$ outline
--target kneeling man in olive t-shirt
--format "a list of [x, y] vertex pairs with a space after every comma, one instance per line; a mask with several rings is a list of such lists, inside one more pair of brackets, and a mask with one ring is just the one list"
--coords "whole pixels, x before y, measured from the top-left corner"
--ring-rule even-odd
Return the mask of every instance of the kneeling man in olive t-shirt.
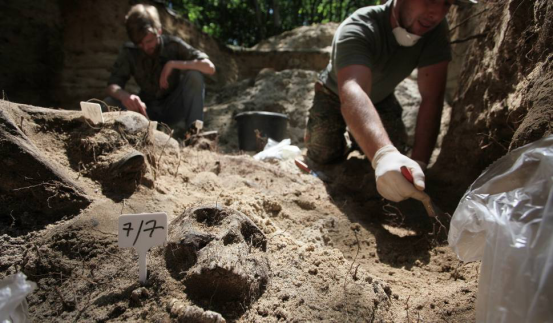
[[[336, 162], [345, 158], [349, 150], [344, 134], [347, 127], [361, 149], [370, 160], [375, 171], [377, 190], [386, 199], [397, 202], [410, 198], [423, 200], [429, 197], [424, 193], [425, 179], [423, 171], [428, 163], [438, 135], [445, 90], [448, 63], [451, 59], [447, 22], [445, 16], [451, 6], [463, 0], [392, 0], [383, 5], [361, 8], [344, 21], [337, 30], [333, 39], [331, 59], [316, 85], [313, 105], [310, 110], [305, 139], [308, 157], [316, 163], [325, 164]], [[402, 109], [394, 96], [394, 88], [417, 68], [418, 70], [418, 86], [422, 99], [417, 119], [415, 140], [411, 157], [404, 156], [406, 136], [401, 117]], [[412, 173], [413, 183], [405, 179], [401, 172], [401, 167], [405, 167]]]

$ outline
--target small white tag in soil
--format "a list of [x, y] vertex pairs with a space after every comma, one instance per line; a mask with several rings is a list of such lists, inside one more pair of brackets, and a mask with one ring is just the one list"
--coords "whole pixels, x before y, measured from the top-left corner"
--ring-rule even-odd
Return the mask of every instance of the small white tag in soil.
[[84, 102], [80, 102], [81, 108], [85, 117], [85, 118], [90, 120], [95, 124], [99, 124], [104, 122], [101, 106], [100, 105], [96, 103]]
[[142, 214], [124, 214], [119, 217], [118, 234], [118, 247], [125, 248], [133, 247], [137, 252], [139, 256], [139, 279], [141, 283], [146, 283], [147, 271], [146, 254], [151, 247], [161, 245], [167, 241], [167, 213], [144, 213]]

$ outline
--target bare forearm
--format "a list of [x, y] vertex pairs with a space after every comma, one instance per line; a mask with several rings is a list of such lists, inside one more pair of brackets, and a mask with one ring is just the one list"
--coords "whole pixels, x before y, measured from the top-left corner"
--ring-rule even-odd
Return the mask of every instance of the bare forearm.
[[344, 118], [350, 130], [363, 151], [368, 158], [372, 160], [377, 150], [387, 145], [392, 144], [377, 112], [373, 104], [365, 92], [351, 88], [349, 88], [341, 94], [341, 110]]
[[418, 113], [415, 135], [414, 145], [412, 155], [412, 159], [424, 162], [427, 165], [434, 149], [440, 128], [440, 123], [443, 105], [442, 100], [423, 100], [420, 107], [420, 113]]
[[208, 75], [213, 75], [216, 70], [214, 64], [208, 59], [201, 59], [203, 60], [180, 61], [170, 61], [166, 64], [170, 64], [172, 69], [187, 70], [196, 70]]
[[[424, 175], [418, 163], [403, 155], [394, 147], [370, 98], [372, 79], [371, 69], [363, 65], [350, 65], [340, 69], [337, 76], [338, 80], [339, 95], [341, 100], [341, 112], [352, 133], [365, 154], [372, 162], [372, 166], [375, 170], [375, 175], [378, 191], [384, 198], [397, 202], [411, 197], [422, 200], [429, 197], [421, 191], [425, 188]], [[408, 168], [413, 176], [413, 185], [407, 181], [401, 173], [402, 166]]]
[[129, 93], [116, 84], [112, 84], [108, 86], [107, 91], [108, 95], [122, 102], [126, 100], [125, 99], [129, 97], [130, 93]]

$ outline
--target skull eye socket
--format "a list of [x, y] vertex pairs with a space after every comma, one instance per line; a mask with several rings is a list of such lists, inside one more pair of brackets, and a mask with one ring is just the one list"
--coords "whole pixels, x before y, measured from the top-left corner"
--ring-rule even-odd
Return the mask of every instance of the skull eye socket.
[[266, 252], [267, 239], [259, 229], [248, 222], [243, 222], [241, 228], [241, 233], [244, 238], [247, 244], [262, 251]]
[[227, 211], [216, 208], [202, 208], [197, 210], [193, 213], [193, 217], [195, 218], [197, 222], [204, 224], [209, 227], [219, 225], [228, 215]]
[[224, 245], [227, 245], [241, 242], [241, 238], [237, 235], [237, 233], [233, 231], [229, 231], [222, 239]]

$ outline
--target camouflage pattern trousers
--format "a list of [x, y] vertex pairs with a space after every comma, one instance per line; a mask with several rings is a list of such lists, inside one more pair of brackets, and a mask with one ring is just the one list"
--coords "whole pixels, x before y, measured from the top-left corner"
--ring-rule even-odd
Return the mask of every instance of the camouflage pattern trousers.
[[[320, 164], [327, 164], [339, 162], [345, 159], [353, 149], [359, 149], [352, 136], [347, 134], [347, 126], [341, 112], [340, 100], [338, 96], [319, 82], [315, 86], [315, 93], [312, 106], [309, 111], [308, 121], [304, 139], [307, 149], [307, 154], [310, 159]], [[407, 136], [406, 130], [402, 118], [402, 108], [395, 96], [392, 94], [385, 99], [375, 105], [384, 126], [392, 142], [400, 152], [405, 152], [406, 148]], [[351, 139], [349, 143], [348, 137]]]

